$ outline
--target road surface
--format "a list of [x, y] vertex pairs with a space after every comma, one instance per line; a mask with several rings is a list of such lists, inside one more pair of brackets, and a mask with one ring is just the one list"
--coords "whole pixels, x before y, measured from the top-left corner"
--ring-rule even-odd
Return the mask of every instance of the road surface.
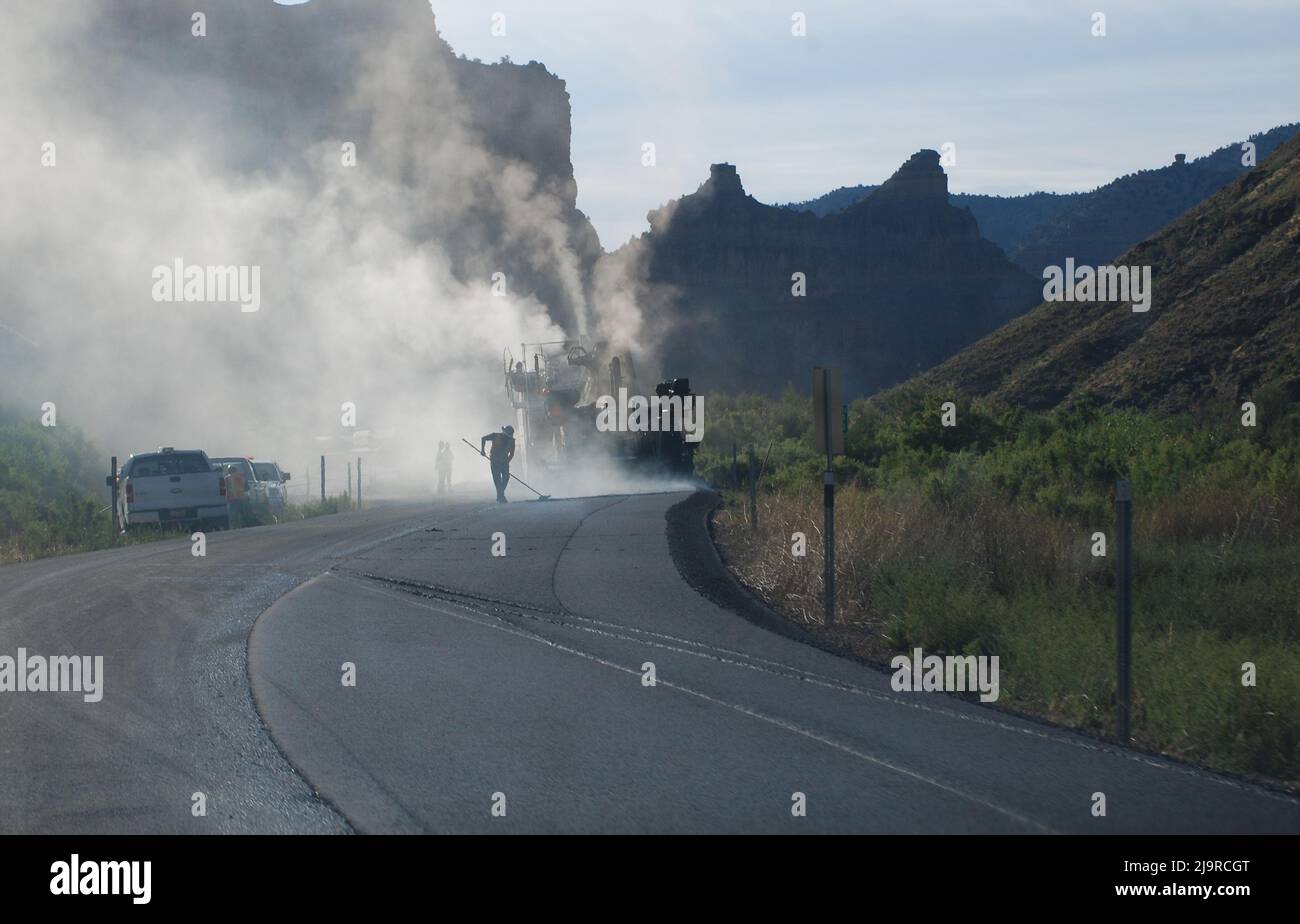
[[[76, 693], [0, 693], [0, 832], [868, 832], [1300, 832], [1300, 800], [1013, 717], [941, 694], [891, 692], [888, 675], [769, 631], [699, 595], [673, 566], [664, 514], [688, 494], [654, 494], [498, 504], [472, 495], [211, 535], [202, 558], [182, 539], [0, 568], [0, 653], [103, 655], [104, 696], [92, 704]], [[1095, 793], [1105, 793], [1106, 815], [1094, 816]]]

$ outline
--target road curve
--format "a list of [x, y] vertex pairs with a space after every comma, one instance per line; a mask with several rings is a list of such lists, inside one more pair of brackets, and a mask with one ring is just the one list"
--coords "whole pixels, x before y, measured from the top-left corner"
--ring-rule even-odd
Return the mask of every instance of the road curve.
[[[711, 603], [684, 582], [672, 564], [664, 515], [686, 494], [560, 500], [483, 508], [451, 529], [419, 531], [362, 551], [279, 600], [258, 619], [250, 644], [250, 674], [256, 702], [288, 759], [357, 830], [365, 832], [1300, 832], [1300, 803], [1293, 798], [1005, 715], [940, 694], [897, 694], [887, 675], [767, 631]], [[1106, 816], [1092, 815], [1097, 792], [1106, 794]], [[355, 668], [355, 687], [341, 682], [345, 662]], [[493, 556], [494, 537], [505, 540], [505, 556]]]
[[[105, 696], [95, 704], [74, 693], [0, 693], [0, 832], [875, 832], [1300, 832], [1300, 801], [1280, 794], [1008, 716], [939, 694], [894, 694], [884, 674], [767, 631], [698, 595], [679, 575], [670, 556], [664, 514], [686, 494], [625, 496], [497, 504], [472, 496], [211, 535], [206, 557], [195, 558], [186, 539], [0, 567], [0, 653], [103, 655]], [[1091, 814], [1095, 792], [1106, 793], [1106, 817]], [[355, 685], [343, 684], [344, 662], [354, 666]], [[496, 533], [506, 555], [492, 555]]]
[[[253, 705], [247, 678], [247, 637], [258, 614], [290, 589], [376, 542], [485, 506], [477, 497], [429, 507], [395, 506], [280, 525], [208, 534], [206, 556], [195, 557], [186, 538], [0, 567], [0, 654], [103, 656], [103, 700], [89, 703], [78, 693], [0, 692], [0, 833], [332, 832], [349, 830], [348, 822], [321, 802], [276, 749]], [[205, 814], [197, 815], [194, 794], [202, 792]]]

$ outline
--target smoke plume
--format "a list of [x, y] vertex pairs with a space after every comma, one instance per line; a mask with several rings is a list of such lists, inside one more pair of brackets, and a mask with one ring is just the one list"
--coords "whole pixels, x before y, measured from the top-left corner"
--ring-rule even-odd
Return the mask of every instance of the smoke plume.
[[[595, 279], [600, 246], [576, 205], [568, 149], [567, 100], [547, 110], [519, 88], [558, 80], [537, 65], [482, 65], [457, 59], [441, 40], [426, 0], [361, 4], [322, 0], [288, 8], [262, 0], [227, 0], [209, 6], [200, 36], [192, 3], [74, 1], [6, 8], [0, 35], [0, 92], [5, 130], [0, 215], [0, 402], [38, 414], [43, 401], [56, 404], [59, 425], [74, 424], [119, 457], [165, 444], [278, 459], [300, 486], [320, 454], [376, 445], [374, 477], [428, 482], [437, 441], [479, 436], [505, 422], [502, 348], [582, 332], [635, 343], [643, 335], [637, 279], [621, 280], [618, 266], [605, 263]], [[250, 313], [234, 302], [156, 302], [153, 270], [179, 260], [187, 266], [260, 266], [260, 309]], [[346, 402], [356, 406], [356, 428], [342, 426]], [[341, 461], [331, 467], [330, 490], [342, 487]]]

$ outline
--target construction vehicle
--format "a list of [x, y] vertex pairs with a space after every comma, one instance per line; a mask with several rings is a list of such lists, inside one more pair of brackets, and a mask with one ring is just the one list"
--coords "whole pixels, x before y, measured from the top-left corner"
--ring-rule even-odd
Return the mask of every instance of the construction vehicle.
[[[653, 431], [628, 431], [598, 427], [602, 401], [620, 401], [626, 395], [646, 395], [640, 391], [632, 356], [611, 351], [606, 340], [592, 344], [585, 336], [574, 339], [521, 345], [518, 357], [508, 347], [502, 354], [505, 392], [515, 415], [516, 438], [526, 475], [531, 468], [570, 468], [590, 460], [613, 460], [631, 470], [652, 474], [692, 475], [694, 468], [694, 453], [698, 444], [687, 440], [675, 412], [665, 408]], [[691, 397], [689, 379], [676, 379], [656, 384], [653, 394], [668, 404], [667, 399]]]

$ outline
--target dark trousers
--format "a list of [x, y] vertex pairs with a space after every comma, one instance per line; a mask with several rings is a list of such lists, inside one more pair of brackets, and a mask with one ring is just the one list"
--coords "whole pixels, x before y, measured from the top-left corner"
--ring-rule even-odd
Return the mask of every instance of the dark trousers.
[[509, 462], [505, 460], [490, 460], [491, 471], [493, 479], [497, 492], [498, 498], [504, 498], [507, 485], [509, 481]]

